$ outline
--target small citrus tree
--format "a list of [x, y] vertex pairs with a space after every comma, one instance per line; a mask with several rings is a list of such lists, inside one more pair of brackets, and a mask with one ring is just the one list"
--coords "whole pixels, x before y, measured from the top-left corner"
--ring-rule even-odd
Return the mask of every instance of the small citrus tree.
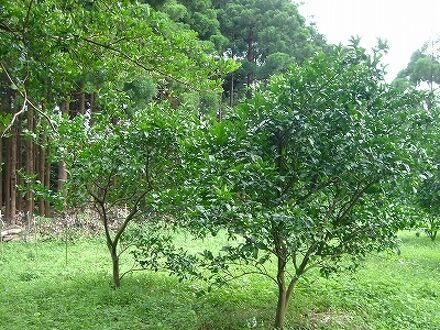
[[[300, 278], [315, 267], [324, 275], [347, 268], [354, 268], [367, 253], [393, 248], [396, 243], [396, 232], [405, 222], [395, 215], [397, 207], [392, 197], [396, 192], [393, 188], [402, 177], [411, 175], [417, 162], [419, 148], [417, 137], [421, 136], [421, 122], [427, 113], [420, 108], [421, 97], [417, 92], [403, 91], [384, 83], [379, 50], [371, 57], [362, 49], [355, 47], [349, 49], [335, 49], [331, 55], [319, 54], [301, 66], [293, 66], [287, 74], [273, 78], [267, 88], [256, 93], [255, 97], [239, 107], [227, 120], [213, 125], [198, 136], [198, 141], [188, 161], [197, 175], [188, 178], [185, 186], [191, 191], [192, 203], [188, 227], [198, 234], [228, 231], [232, 241], [219, 252], [207, 251], [197, 257], [201, 263], [212, 271], [216, 280], [221, 281], [245, 274], [258, 273], [270, 279], [279, 290], [275, 320], [275, 328], [283, 329], [288, 303]], [[274, 261], [275, 271], [265, 266]]]
[[84, 117], [78, 117], [73, 120], [66, 118], [58, 120], [57, 138], [53, 139], [59, 158], [63, 160], [69, 173], [69, 177], [61, 194], [66, 196], [65, 208], [82, 205], [93, 205], [103, 226], [107, 244], [112, 260], [113, 283], [115, 287], [120, 287], [120, 254], [124, 251], [119, 245], [123, 234], [130, 222], [140, 218], [145, 219], [154, 214], [155, 195], [175, 185], [177, 179], [172, 175], [180, 166], [178, 139], [182, 119], [177, 111], [173, 111], [163, 106], [153, 105], [132, 115], [120, 112], [113, 118], [107, 116], [105, 111], [95, 116], [92, 127], [85, 126]]

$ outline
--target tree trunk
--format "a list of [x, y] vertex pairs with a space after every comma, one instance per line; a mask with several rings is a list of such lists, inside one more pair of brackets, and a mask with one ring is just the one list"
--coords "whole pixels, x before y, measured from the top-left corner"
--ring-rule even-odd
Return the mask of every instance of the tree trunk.
[[24, 204], [24, 197], [18, 188], [23, 186], [24, 181], [22, 175], [18, 174], [24, 169], [22, 147], [22, 117], [20, 116], [17, 121], [17, 140], [16, 144], [17, 146], [17, 154], [16, 177], [16, 188], [17, 186], [16, 193], [17, 199], [16, 204], [16, 208], [17, 214], [24, 210], [23, 204]]
[[11, 224], [16, 224], [17, 200], [17, 145], [19, 132], [18, 131], [18, 126], [14, 125], [12, 129], [12, 133], [10, 149], [10, 201], [9, 216]]
[[64, 184], [67, 180], [67, 173], [64, 162], [59, 162], [58, 167], [58, 185], [57, 190], [58, 192], [62, 191]]
[[276, 313], [275, 320], [275, 328], [280, 330], [284, 329], [284, 322], [287, 306], [287, 299], [288, 301], [285, 279], [286, 262], [282, 247], [278, 239], [276, 243], [278, 253], [277, 260], [277, 273], [278, 295], [278, 300]]
[[112, 261], [112, 265], [113, 283], [115, 288], [120, 288], [121, 283], [119, 282], [121, 281], [120, 276], [119, 257], [117, 253], [117, 242], [113, 242], [109, 247], [109, 248], [111, 255]]
[[280, 330], [284, 329], [284, 322], [287, 309], [287, 291], [285, 287], [285, 285], [280, 285], [279, 283], [278, 294], [278, 300], [276, 313], [275, 320], [275, 328]]
[[5, 167], [4, 184], [5, 198], [4, 196], [5, 210], [5, 218], [7, 223], [10, 223], [11, 219], [11, 164], [11, 144], [12, 140], [10, 136], [6, 141], [6, 162]]
[[[42, 186], [45, 186], [45, 166], [46, 162], [45, 155], [45, 150], [42, 146], [39, 149], [39, 169], [38, 167], [39, 179], [40, 181]], [[46, 215], [45, 214], [45, 200], [41, 197], [38, 202], [38, 206], [39, 214], [42, 216]]]
[[[49, 156], [48, 154], [46, 158], [45, 175], [45, 186], [47, 189], [51, 189], [51, 181], [50, 183], [51, 177], [51, 170], [52, 170], [50, 161], [48, 160]], [[51, 217], [52, 215], [50, 203], [47, 199], [45, 202], [45, 217]], [[47, 151], [47, 155], [49, 152], [50, 151]]]
[[91, 113], [97, 112], [99, 111], [96, 101], [96, 93], [92, 93], [90, 96], [90, 103]]
[[231, 76], [230, 91], [230, 97], [229, 104], [231, 108], [233, 107], [234, 103], [234, 75], [232, 72]]
[[4, 174], [3, 157], [3, 138], [0, 138], [0, 210], [3, 206], [3, 178]]
[[[34, 175], [34, 146], [32, 138], [28, 138], [26, 145], [26, 172], [28, 176]], [[32, 218], [33, 214], [34, 202], [34, 198], [32, 190], [32, 182], [28, 182], [27, 187], [26, 201], [25, 212], [27, 220], [30, 222]], [[31, 108], [28, 109], [27, 127], [30, 132], [33, 132], [34, 127], [34, 123], [33, 112]]]
[[86, 99], [84, 89], [84, 81], [81, 81], [80, 86], [79, 103], [79, 108], [78, 112], [83, 115], [85, 114], [86, 103]]
[[[5, 144], [4, 141], [6, 140], [2, 137], [0, 137], [0, 209], [3, 207], [6, 201], [4, 197], [5, 193], [4, 188], [6, 185], [3, 184], [4, 180], [5, 180], [6, 164], [2, 164], [5, 158], [7, 162], [7, 155], [4, 159], [3, 156], [3, 148]], [[2, 96], [1, 99], [1, 105], [0, 112], [3, 114], [9, 111], [9, 94], [7, 90], [0, 89], [0, 92]], [[7, 81], [7, 78], [3, 76], [0, 76], [0, 80], [3, 81]]]
[[[247, 50], [246, 58], [249, 63], [251, 64], [255, 63], [254, 48], [255, 38], [254, 27], [251, 27], [248, 32], [247, 45], [248, 49]], [[246, 95], [247, 99], [252, 97], [252, 92], [251, 87], [253, 84], [255, 80], [255, 74], [253, 71], [253, 67], [250, 72], [247, 73], [246, 79], [247, 87]]]
[[[64, 184], [67, 180], [67, 173], [64, 162], [62, 161], [60, 161], [58, 165], [58, 185], [57, 190], [58, 192], [62, 191]], [[67, 113], [68, 115], [70, 106], [68, 101], [64, 101], [62, 105], [61, 110], [63, 114]]]

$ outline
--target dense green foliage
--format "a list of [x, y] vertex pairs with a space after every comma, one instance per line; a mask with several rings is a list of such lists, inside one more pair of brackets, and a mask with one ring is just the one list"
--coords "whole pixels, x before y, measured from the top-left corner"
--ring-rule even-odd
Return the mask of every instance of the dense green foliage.
[[285, 71], [289, 64], [296, 63], [301, 63], [315, 52], [326, 47], [324, 39], [313, 27], [306, 25], [305, 20], [299, 13], [296, 4], [288, 0], [263, 0], [218, 1], [206, 0], [201, 1], [185, 0], [167, 0], [154, 4], [174, 20], [191, 28], [196, 31], [201, 39], [209, 41], [212, 45], [212, 49], [222, 55], [235, 60], [241, 64], [241, 68], [228, 76], [224, 84], [225, 95], [231, 106], [243, 98], [246, 92], [250, 95], [249, 89], [256, 82], [265, 82], [271, 75]]
[[213, 1], [218, 11], [221, 32], [229, 41], [224, 51], [232, 58], [236, 59], [242, 64], [241, 69], [230, 75], [226, 81], [226, 89], [231, 101], [241, 99], [245, 91], [251, 87], [255, 81], [266, 81], [269, 76], [284, 71], [292, 63], [301, 63], [315, 52], [322, 49], [325, 45], [322, 37], [311, 27], [306, 25], [304, 18], [300, 15], [296, 6], [291, 0], [244, 0], [242, 1]]
[[[432, 283], [435, 242], [424, 241], [425, 247], [411, 248], [427, 257], [367, 257], [372, 253], [398, 249], [397, 233], [410, 222], [404, 213], [403, 201], [415, 201], [428, 235], [434, 240], [438, 232], [440, 199], [438, 94], [440, 67], [438, 54], [427, 46], [417, 52], [393, 85], [385, 83], [381, 58], [387, 46], [382, 42], [369, 54], [354, 37], [350, 47], [333, 47], [300, 15], [296, 4], [289, 0], [153, 0], [98, 0], [19, 0], [0, 3], [0, 128], [0, 210], [4, 205], [7, 225], [19, 225], [37, 235], [36, 200], [40, 216], [56, 216], [67, 228], [69, 214], [87, 214], [100, 224], [111, 260], [113, 284], [118, 289], [125, 274], [128, 284], [113, 292], [102, 278], [108, 277], [99, 239], [88, 241], [72, 235], [73, 249], [78, 257], [69, 265], [69, 233], [65, 231], [66, 264], [63, 269], [52, 253], [60, 250], [59, 241], [3, 245], [3, 238], [11, 234], [0, 221], [0, 288], [6, 299], [0, 303], [0, 327], [39, 329], [47, 328], [192, 329], [284, 328], [285, 320], [294, 328], [364, 329], [367, 320], [377, 328], [435, 329], [439, 324], [439, 315], [427, 316], [428, 307], [436, 307], [436, 284]], [[420, 274], [421, 284], [401, 295], [396, 287], [407, 281], [412, 262], [420, 262], [432, 275]], [[384, 287], [372, 285], [381, 275], [369, 268], [358, 276], [348, 274], [366, 260], [373, 266], [387, 269]], [[136, 276], [124, 261], [178, 276], [164, 280], [163, 273]], [[239, 283], [199, 298], [207, 284], [225, 284], [239, 277]], [[422, 311], [403, 306], [417, 299]], [[335, 290], [357, 297], [335, 299]], [[398, 281], [389, 263], [402, 270]], [[277, 298], [275, 320], [270, 316]], [[417, 90], [428, 84], [428, 94]], [[335, 277], [328, 282], [318, 276]], [[268, 283], [275, 284], [276, 295]]]
[[117, 90], [137, 79], [144, 81], [149, 75], [160, 88], [170, 94], [169, 89], [176, 85], [195, 90], [209, 90], [218, 88], [222, 74], [232, 68], [230, 65], [214, 59], [209, 53], [209, 46], [198, 40], [194, 32], [176, 24], [163, 13], [154, 11], [150, 6], [130, 1], [117, 2], [111, 1], [90, 2], [86, 1], [63, 1], [54, 0], [41, 2], [9, 1], [1, 5], [0, 48], [2, 71], [10, 74], [17, 88], [37, 105], [42, 99], [50, 105], [66, 97], [77, 88], [78, 80], [85, 78], [89, 92], [105, 92]]
[[[316, 267], [325, 275], [342, 269], [355, 267], [366, 254], [395, 247], [396, 232], [405, 226], [405, 220], [398, 216], [393, 185], [416, 170], [422, 155], [420, 139], [427, 114], [421, 107], [422, 95], [414, 91], [403, 91], [383, 83], [383, 73], [376, 58], [367, 56], [362, 48], [336, 49], [332, 55], [317, 55], [302, 66], [292, 66], [287, 74], [275, 77], [268, 86], [243, 105], [228, 119], [214, 125], [202, 135], [202, 141], [193, 142], [199, 151], [193, 150], [194, 171], [201, 174], [190, 176], [187, 181], [192, 203], [189, 227], [199, 234], [206, 232], [216, 233], [220, 229], [226, 229], [233, 241], [218, 256], [207, 250], [201, 263], [210, 268], [218, 282], [237, 276], [230, 271], [234, 266], [243, 267], [243, 274], [257, 273], [266, 276], [278, 286], [279, 294], [275, 327], [281, 328], [289, 299], [299, 279], [309, 270]], [[277, 272], [268, 272], [264, 266], [271, 257], [277, 259]], [[144, 255], [152, 253], [146, 245]], [[183, 262], [195, 261], [186, 257]]]

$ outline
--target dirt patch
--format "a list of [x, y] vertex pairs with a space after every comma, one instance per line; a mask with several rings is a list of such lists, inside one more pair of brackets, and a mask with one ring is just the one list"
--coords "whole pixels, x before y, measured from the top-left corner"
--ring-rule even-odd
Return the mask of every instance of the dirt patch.
[[333, 311], [313, 311], [306, 316], [312, 329], [320, 329], [324, 327], [326, 328], [330, 326], [338, 326], [336, 325], [342, 326], [351, 323], [352, 317], [350, 314], [337, 311]]

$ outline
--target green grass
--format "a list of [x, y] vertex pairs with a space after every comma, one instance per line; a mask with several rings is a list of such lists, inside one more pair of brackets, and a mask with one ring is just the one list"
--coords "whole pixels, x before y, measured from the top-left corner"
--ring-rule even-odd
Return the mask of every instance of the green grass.
[[[228, 287], [223, 287], [201, 297], [196, 294], [202, 284], [193, 282], [180, 283], [174, 278], [162, 273], [141, 272], [125, 277], [120, 290], [111, 290], [109, 257], [103, 239], [80, 239], [76, 244], [69, 244], [66, 266], [64, 244], [57, 241], [3, 244], [0, 249], [0, 329], [10, 330], [55, 329], [204, 329], [270, 329], [276, 301], [276, 290], [272, 283], [260, 277], [241, 278]], [[326, 280], [312, 273], [300, 282], [289, 306], [288, 324], [291, 329], [326, 329], [330, 330], [347, 329], [397, 329], [440, 329], [440, 243], [432, 242], [425, 237], [416, 237], [414, 233], [402, 233], [401, 255], [384, 254], [369, 257], [364, 267], [354, 274], [341, 274]], [[200, 246], [200, 242], [189, 241], [182, 238], [193, 248]], [[203, 243], [215, 246], [220, 243], [214, 241]]]

